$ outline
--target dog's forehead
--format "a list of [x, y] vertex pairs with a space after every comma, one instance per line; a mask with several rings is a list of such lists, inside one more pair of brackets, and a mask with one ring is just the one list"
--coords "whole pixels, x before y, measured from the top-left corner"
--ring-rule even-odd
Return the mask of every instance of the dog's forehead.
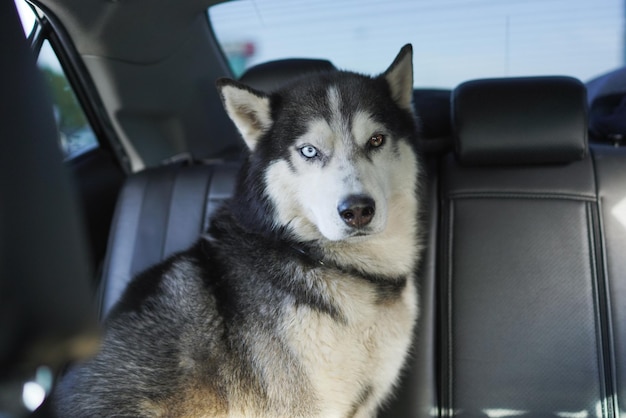
[[363, 111], [373, 114], [380, 114], [390, 104], [391, 98], [388, 87], [384, 81], [355, 73], [339, 72], [311, 75], [298, 80], [279, 93], [281, 97], [281, 104], [286, 111], [286, 116], [293, 120], [294, 115], [307, 118], [321, 117], [328, 120], [335, 119], [339, 116], [350, 119], [356, 112]]
[[[317, 91], [318, 100], [313, 102], [315, 107], [302, 115], [302, 135], [298, 135], [301, 141], [308, 142], [327, 149], [333, 149], [338, 152], [341, 148], [344, 152], [356, 152], [355, 145], [381, 128], [381, 124], [374, 119], [370, 110], [364, 110], [363, 101], [345, 100], [346, 92], [341, 90], [339, 86], [332, 84]], [[292, 122], [294, 119], [289, 118]]]

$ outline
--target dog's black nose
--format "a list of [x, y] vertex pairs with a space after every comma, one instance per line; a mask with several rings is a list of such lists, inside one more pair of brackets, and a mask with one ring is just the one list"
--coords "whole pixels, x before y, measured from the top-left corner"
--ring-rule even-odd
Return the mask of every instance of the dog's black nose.
[[345, 223], [351, 227], [358, 228], [365, 226], [370, 223], [375, 213], [375, 202], [371, 197], [364, 195], [350, 195], [339, 204], [337, 208], [340, 216]]

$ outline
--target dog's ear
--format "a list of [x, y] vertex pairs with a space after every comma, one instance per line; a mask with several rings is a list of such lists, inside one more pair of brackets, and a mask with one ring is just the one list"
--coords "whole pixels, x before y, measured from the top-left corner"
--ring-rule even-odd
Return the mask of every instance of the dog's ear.
[[413, 79], [412, 44], [406, 44], [400, 51], [391, 65], [382, 75], [387, 81], [390, 87], [393, 98], [399, 106], [412, 111], [413, 83]]
[[219, 78], [216, 83], [219, 92], [224, 106], [227, 113], [236, 126], [250, 150], [254, 150], [258, 140], [272, 125], [270, 102], [268, 95], [228, 78]]

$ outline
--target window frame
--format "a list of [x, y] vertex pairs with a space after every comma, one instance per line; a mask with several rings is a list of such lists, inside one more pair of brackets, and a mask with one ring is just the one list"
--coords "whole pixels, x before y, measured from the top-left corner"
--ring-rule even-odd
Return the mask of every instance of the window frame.
[[98, 146], [65, 160], [65, 164], [78, 164], [94, 155], [100, 148], [110, 150], [115, 156], [117, 162], [127, 175], [131, 172], [130, 162], [100, 98], [98, 92], [74, 46], [62, 25], [57, 20], [45, 7], [30, 0], [21, 0], [32, 9], [36, 19], [34, 26], [28, 37], [29, 44], [36, 60], [38, 59], [44, 42], [48, 41], [57, 59], [86, 119], [94, 133]]

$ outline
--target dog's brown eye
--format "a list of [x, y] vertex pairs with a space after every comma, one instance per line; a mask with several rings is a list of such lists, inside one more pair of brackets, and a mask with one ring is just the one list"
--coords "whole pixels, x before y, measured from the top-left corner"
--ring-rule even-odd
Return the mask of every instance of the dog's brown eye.
[[380, 147], [384, 142], [385, 138], [383, 134], [374, 134], [369, 140], [369, 145], [374, 148]]

